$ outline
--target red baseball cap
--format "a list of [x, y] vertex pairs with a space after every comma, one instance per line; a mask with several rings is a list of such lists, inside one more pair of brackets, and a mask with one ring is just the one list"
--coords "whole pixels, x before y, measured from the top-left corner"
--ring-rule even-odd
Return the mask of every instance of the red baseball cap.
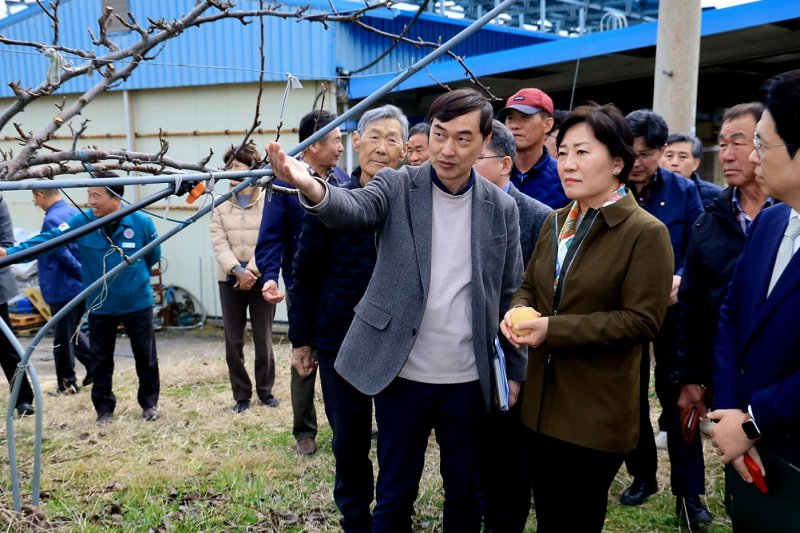
[[544, 92], [535, 88], [526, 88], [520, 90], [509, 98], [506, 103], [506, 107], [499, 112], [498, 116], [503, 117], [509, 110], [513, 109], [529, 115], [537, 113], [541, 111], [547, 111], [551, 116], [554, 112], [554, 107], [552, 99]]

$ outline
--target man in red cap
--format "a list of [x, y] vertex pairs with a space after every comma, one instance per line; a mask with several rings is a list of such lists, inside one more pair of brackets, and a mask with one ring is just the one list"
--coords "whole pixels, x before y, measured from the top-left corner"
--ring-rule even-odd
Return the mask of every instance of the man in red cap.
[[554, 108], [552, 100], [547, 94], [537, 88], [526, 88], [520, 90], [508, 99], [505, 107], [498, 114], [499, 120], [503, 121], [513, 135], [516, 143], [516, 155], [510, 178], [512, 183], [523, 193], [555, 209], [563, 207], [570, 201], [565, 194], [558, 175], [556, 161], [548, 152], [545, 146], [546, 136], [553, 126], [553, 118]]

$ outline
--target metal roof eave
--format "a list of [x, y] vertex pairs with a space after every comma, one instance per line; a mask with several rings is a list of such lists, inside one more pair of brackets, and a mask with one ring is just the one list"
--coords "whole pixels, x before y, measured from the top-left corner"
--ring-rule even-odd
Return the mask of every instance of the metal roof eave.
[[[657, 41], [657, 22], [640, 24], [617, 30], [537, 44], [465, 58], [464, 63], [476, 77], [496, 76], [504, 73], [556, 64], [577, 59], [618, 53], [642, 48], [655, 46]], [[771, 24], [800, 17], [800, 3], [795, 0], [762, 0], [754, 3], [702, 12], [701, 37], [739, 30], [756, 26]], [[466, 77], [463, 67], [454, 61], [427, 66], [426, 71], [416, 74], [394, 89], [395, 92], [431, 86], [441, 83], [463, 81]], [[361, 99], [371, 94], [395, 77], [396, 72], [383, 75], [353, 79], [349, 83], [349, 97], [354, 100]]]

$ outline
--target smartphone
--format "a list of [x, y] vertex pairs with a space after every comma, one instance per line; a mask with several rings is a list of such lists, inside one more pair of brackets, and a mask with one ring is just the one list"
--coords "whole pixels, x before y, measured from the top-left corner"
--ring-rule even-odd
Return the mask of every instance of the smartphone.
[[690, 443], [695, 439], [700, 420], [699, 412], [696, 406], [692, 405], [682, 418], [681, 423], [682, 432], [685, 442]]

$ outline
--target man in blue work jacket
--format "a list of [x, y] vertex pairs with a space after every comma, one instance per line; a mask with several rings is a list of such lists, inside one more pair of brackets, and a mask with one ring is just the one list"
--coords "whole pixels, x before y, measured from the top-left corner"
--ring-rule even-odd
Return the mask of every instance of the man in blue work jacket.
[[[160, 415], [157, 407], [160, 385], [153, 319], [153, 296], [150, 284], [150, 268], [158, 262], [161, 254], [160, 247], [156, 247], [141, 260], [136, 261], [87, 297], [91, 348], [90, 371], [94, 379], [92, 401], [97, 413], [97, 424], [102, 425], [111, 422], [116, 403], [112, 388], [114, 363], [113, 358], [118, 324], [123, 324], [130, 340], [139, 382], [137, 399], [143, 410], [143, 419], [150, 421], [157, 420]], [[136, 212], [77, 239], [82, 269], [83, 287], [87, 287], [158, 237], [151, 218]], [[87, 191], [90, 210], [77, 214], [60, 226], [6, 250], [0, 249], [0, 256], [24, 250], [73, 230], [119, 210], [124, 187], [120, 185], [105, 187], [89, 187]]]
[[[43, 298], [50, 308], [52, 315], [56, 314], [82, 291], [82, 271], [77, 244], [72, 242], [50, 254], [40, 256], [37, 262], [39, 282]], [[75, 330], [83, 314], [84, 307], [82, 303], [62, 317], [54, 327], [54, 357], [57, 380], [57, 393], [62, 394], [73, 394], [79, 391], [75, 369], [75, 359], [79, 360], [87, 369], [84, 386], [92, 382], [89, 366], [90, 349], [86, 335], [81, 333], [74, 337]], [[80, 212], [78, 209], [66, 203], [61, 197], [59, 189], [36, 189], [32, 191], [34, 203], [46, 213], [40, 232], [46, 232], [58, 227]]]

